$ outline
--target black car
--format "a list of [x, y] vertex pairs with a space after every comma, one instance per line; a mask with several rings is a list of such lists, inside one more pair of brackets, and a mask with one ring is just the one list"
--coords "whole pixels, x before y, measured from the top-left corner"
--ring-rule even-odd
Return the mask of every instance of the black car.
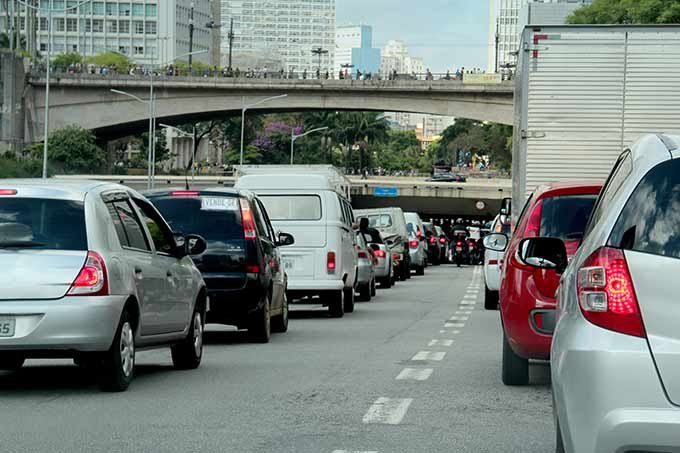
[[423, 225], [426, 241], [427, 247], [427, 251], [428, 263], [432, 265], [436, 266], [441, 264], [441, 255], [443, 247], [439, 240], [435, 227], [432, 223], [424, 222]]
[[204, 253], [191, 257], [202, 274], [208, 289], [210, 309], [207, 314], [207, 323], [234, 325], [241, 329], [247, 329], [254, 341], [265, 343], [269, 341], [271, 331], [285, 332], [288, 326], [287, 277], [282, 266], [280, 247], [293, 244], [293, 237], [285, 233], [275, 234], [264, 206], [252, 192], [227, 189], [213, 189], [201, 191], [156, 191], [145, 194], [165, 218], [175, 233], [200, 235], [207, 241], [207, 248]]
[[458, 174], [448, 173], [435, 173], [430, 180], [432, 182], [459, 182], [463, 183], [466, 182], [466, 177], [462, 175]]

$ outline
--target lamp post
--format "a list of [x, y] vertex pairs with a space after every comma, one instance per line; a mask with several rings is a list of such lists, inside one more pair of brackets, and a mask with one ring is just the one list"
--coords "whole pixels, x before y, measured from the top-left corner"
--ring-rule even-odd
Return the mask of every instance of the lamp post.
[[192, 141], [192, 166], [191, 164], [192, 170], [192, 184], [194, 183], [195, 175], [196, 150], [196, 128], [194, 125], [193, 128], [192, 133], [185, 132], [180, 129], [176, 127], [161, 123], [159, 126], [163, 128], [172, 130], [181, 136], [187, 137], [191, 137]]
[[240, 154], [239, 165], [243, 167], [244, 159], [245, 121], [245, 114], [247, 110], [262, 104], [270, 101], [287, 97], [287, 93], [282, 95], [280, 95], [266, 98], [255, 103], [247, 105], [245, 105], [245, 96], [242, 100], [242, 110], [241, 133], [240, 150]]
[[192, 1], [190, 5], [189, 29], [189, 45], [188, 62], [189, 76], [193, 76], [192, 68], [193, 58], [193, 47], [194, 23], [194, 13], [195, 3]]
[[328, 127], [321, 127], [306, 132], [302, 134], [296, 135], [294, 132], [294, 127], [291, 131], [291, 165], [294, 165], [294, 147], [295, 141], [299, 138], [301, 138], [313, 133], [316, 132], [329, 129]]
[[313, 54], [318, 56], [318, 68], [320, 74], [321, 70], [322, 56], [329, 53], [329, 51], [320, 47], [312, 49], [312, 54]]

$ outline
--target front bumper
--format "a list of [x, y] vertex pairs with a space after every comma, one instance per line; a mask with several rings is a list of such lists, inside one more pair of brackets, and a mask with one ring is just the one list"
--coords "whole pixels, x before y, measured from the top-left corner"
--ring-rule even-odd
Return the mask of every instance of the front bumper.
[[0, 315], [16, 318], [15, 336], [8, 338], [0, 338], [0, 351], [25, 351], [29, 356], [33, 353], [64, 351], [66, 357], [68, 351], [81, 352], [105, 351], [110, 348], [128, 296], [83, 296], [81, 297], [65, 297], [59, 300], [41, 301], [0, 301]]

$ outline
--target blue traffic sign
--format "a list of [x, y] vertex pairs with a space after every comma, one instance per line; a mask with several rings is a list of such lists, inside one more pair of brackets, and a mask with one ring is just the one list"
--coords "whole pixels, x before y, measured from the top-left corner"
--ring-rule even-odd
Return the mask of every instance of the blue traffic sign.
[[375, 187], [374, 190], [374, 196], [379, 197], [398, 197], [398, 188], [394, 187]]

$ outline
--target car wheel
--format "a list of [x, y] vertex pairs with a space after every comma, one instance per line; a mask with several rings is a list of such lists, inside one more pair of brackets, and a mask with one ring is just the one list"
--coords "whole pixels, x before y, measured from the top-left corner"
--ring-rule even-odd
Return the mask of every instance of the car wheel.
[[493, 291], [489, 290], [485, 284], [485, 294], [484, 305], [486, 310], [498, 310], [499, 306], [499, 291]]
[[350, 313], [354, 312], [355, 302], [355, 288], [346, 288], [344, 291], [344, 313]]
[[269, 343], [271, 336], [271, 295], [268, 293], [265, 299], [263, 306], [255, 312], [252, 316], [248, 331], [252, 341], [258, 343]]
[[423, 276], [425, 273], [425, 268], [424, 266], [420, 266], [416, 268], [416, 275], [419, 276]]
[[503, 338], [502, 371], [502, 382], [508, 386], [516, 386], [527, 385], [529, 381], [529, 364], [528, 360], [519, 356], [512, 350], [505, 334], [504, 333]]
[[327, 296], [328, 300], [329, 313], [330, 317], [336, 318], [340, 318], [344, 316], [343, 298], [344, 293], [343, 289], [338, 291], [334, 291]]
[[283, 296], [282, 310], [282, 314], [272, 319], [272, 329], [274, 332], [281, 333], [287, 332], [288, 328], [289, 318], [289, 306], [287, 297], [285, 292]]
[[379, 280], [380, 287], [383, 289], [387, 289], [391, 288], [392, 284], [392, 277], [390, 276], [384, 278]]
[[371, 287], [370, 292], [372, 297], [375, 297], [377, 293], [376, 288], [376, 280], [374, 277], [373, 280], [371, 282], [370, 289]]
[[371, 299], [371, 285], [372, 284], [368, 283], [366, 285], [362, 285], [359, 289], [359, 300], [365, 302], [369, 302]]
[[20, 369], [23, 365], [26, 359], [22, 356], [14, 353], [2, 353], [0, 356], [0, 370], [7, 371], [12, 371]]
[[176, 369], [186, 370], [198, 368], [202, 360], [203, 348], [204, 317], [201, 308], [197, 306], [192, 317], [191, 324], [186, 338], [180, 343], [171, 348], [171, 352], [173, 363]]
[[133, 378], [135, 369], [135, 337], [132, 320], [129, 312], [126, 310], [122, 314], [111, 348], [103, 355], [99, 364], [98, 375], [99, 386], [103, 391], [112, 392], [121, 392], [126, 390], [129, 386]]

